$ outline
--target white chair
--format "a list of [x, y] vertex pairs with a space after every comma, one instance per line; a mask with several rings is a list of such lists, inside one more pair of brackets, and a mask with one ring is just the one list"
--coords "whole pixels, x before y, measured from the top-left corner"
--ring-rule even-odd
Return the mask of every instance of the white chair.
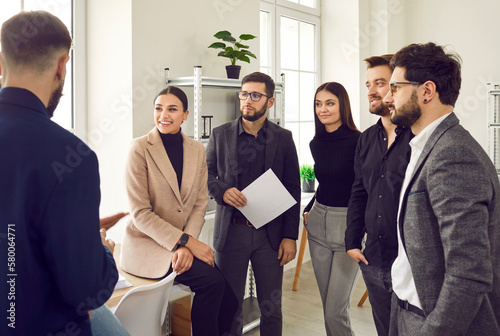
[[155, 284], [137, 287], [131, 290], [124, 296], [118, 304], [115, 311], [115, 315], [130, 334], [132, 336], [161, 336], [161, 330], [166, 314], [172, 287], [177, 274], [174, 272], [168, 276]]

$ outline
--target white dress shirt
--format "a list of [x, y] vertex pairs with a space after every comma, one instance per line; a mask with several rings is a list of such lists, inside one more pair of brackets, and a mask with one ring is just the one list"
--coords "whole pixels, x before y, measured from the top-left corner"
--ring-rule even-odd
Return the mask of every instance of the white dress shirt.
[[409, 261], [400, 236], [400, 225], [399, 221], [402, 202], [411, 177], [424, 147], [430, 136], [437, 127], [451, 112], [434, 121], [426, 127], [416, 136], [410, 141], [411, 153], [410, 161], [407, 167], [400, 195], [399, 207], [397, 219], [398, 223], [397, 227], [398, 245], [398, 255], [392, 266], [391, 273], [393, 290], [399, 299], [406, 301], [422, 310], [422, 306], [417, 293]]

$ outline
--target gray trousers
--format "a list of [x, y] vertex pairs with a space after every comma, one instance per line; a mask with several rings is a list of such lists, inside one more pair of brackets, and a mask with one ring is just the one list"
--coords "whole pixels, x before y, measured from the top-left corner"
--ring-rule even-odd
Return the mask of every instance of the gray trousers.
[[231, 331], [231, 336], [242, 336], [243, 321], [241, 309], [245, 291], [245, 285], [249, 261], [251, 261], [255, 279], [258, 300], [261, 313], [260, 324], [260, 336], [282, 336], [282, 313], [281, 309], [283, 270], [278, 259], [278, 251], [273, 250], [268, 240], [265, 228], [256, 229], [245, 226], [230, 224], [226, 242], [223, 251], [215, 251], [216, 262], [238, 299], [239, 305]]
[[347, 208], [329, 207], [315, 202], [308, 215], [308, 222], [306, 226], [311, 258], [323, 305], [326, 332], [328, 336], [354, 336], [351, 326], [349, 314], [351, 296], [355, 285], [360, 273], [359, 266], [346, 254], [344, 241], [345, 233]]

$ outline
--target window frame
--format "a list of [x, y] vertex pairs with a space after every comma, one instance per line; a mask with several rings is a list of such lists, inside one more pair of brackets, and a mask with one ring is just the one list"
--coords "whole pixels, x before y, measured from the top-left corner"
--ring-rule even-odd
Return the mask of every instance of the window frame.
[[87, 0], [72, 0], [73, 4], [73, 46], [72, 57], [74, 57], [73, 66], [73, 125], [73, 133], [79, 137], [84, 137], [87, 132], [87, 56], [86, 58], [87, 42], [86, 28], [87, 22]]
[[[299, 85], [300, 87], [300, 74], [305, 73], [309, 73], [314, 74], [315, 80], [315, 86], [313, 92], [322, 81], [320, 69], [321, 59], [321, 20], [319, 8], [313, 11], [308, 7], [291, 3], [287, 1], [275, 0], [262, 0], [260, 10], [270, 13], [271, 20], [270, 27], [270, 35], [271, 47], [268, 49], [271, 54], [272, 66], [270, 73], [276, 79], [281, 78], [281, 73], [286, 69], [282, 69], [281, 64], [281, 45], [278, 44], [281, 36], [281, 17], [287, 17], [298, 21], [300, 26], [300, 22], [302, 22], [314, 25], [315, 33], [315, 39], [314, 43], [315, 49], [315, 56], [314, 60], [315, 64], [314, 71], [306, 71], [300, 69], [300, 29], [299, 32], [299, 44], [297, 52], [299, 56], [299, 62], [298, 69], [289, 69], [297, 72], [299, 76]], [[314, 128], [314, 118], [306, 118], [309, 120], [302, 120], [304, 111], [300, 109], [301, 104], [299, 100], [298, 114], [296, 119], [292, 120], [287, 120], [286, 115], [283, 119], [284, 122], [283, 127], [297, 130], [294, 134], [300, 163], [312, 160], [312, 156], [308, 150], [308, 145], [314, 133], [306, 137], [302, 134], [302, 128]], [[287, 79], [285, 75], [285, 87], [287, 86]], [[285, 98], [288, 93], [285, 88]], [[299, 99], [301, 95], [299, 87]], [[308, 151], [303, 153], [304, 150]]]
[[314, 7], [311, 7], [294, 3], [287, 0], [275, 0], [276, 5], [280, 6], [282, 8], [286, 8], [294, 10], [301, 13], [313, 15], [319, 17], [321, 13], [320, 0], [314, 0]]
[[[85, 134], [87, 125], [87, 103], [86, 80], [86, 14], [87, 0], [71, 0], [71, 21], [69, 29], [73, 40], [73, 47], [70, 51], [70, 58], [72, 74], [71, 79], [73, 80], [65, 82], [65, 86], [70, 85], [69, 91], [71, 91], [70, 112], [70, 127], [65, 129], [75, 134], [80, 135]], [[19, 0], [19, 11], [27, 10], [25, 0]], [[57, 6], [58, 2], [51, 4]], [[64, 90], [68, 90], [67, 86]]]

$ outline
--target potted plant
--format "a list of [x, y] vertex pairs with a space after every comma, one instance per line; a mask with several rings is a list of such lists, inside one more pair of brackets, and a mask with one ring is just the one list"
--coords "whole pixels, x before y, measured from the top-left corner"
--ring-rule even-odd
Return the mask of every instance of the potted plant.
[[302, 180], [302, 191], [305, 192], [315, 192], [315, 175], [313, 165], [303, 164], [300, 167], [300, 176]]
[[224, 41], [229, 43], [227, 44], [223, 42], [214, 42], [207, 48], [224, 49], [218, 53], [218, 56], [223, 57], [229, 58], [231, 61], [231, 65], [226, 66], [227, 75], [229, 79], [230, 78], [238, 79], [241, 67], [240, 65], [236, 65], [236, 61], [238, 60], [250, 63], [250, 57], [257, 58], [254, 54], [248, 50], [249, 46], [245, 45], [240, 42], [244, 41], [251, 40], [256, 38], [256, 36], [249, 34], [243, 34], [239, 36], [239, 41], [236, 40], [229, 31], [224, 30], [218, 32], [213, 36]]

